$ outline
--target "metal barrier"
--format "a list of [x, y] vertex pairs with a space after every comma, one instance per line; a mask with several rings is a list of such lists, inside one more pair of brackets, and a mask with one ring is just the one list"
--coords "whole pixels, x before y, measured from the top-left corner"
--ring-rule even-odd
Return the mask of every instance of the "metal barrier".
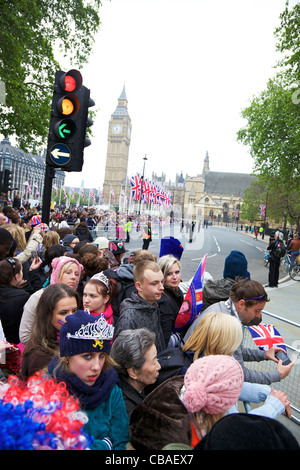
[[[292, 419], [296, 424], [300, 425], [300, 355], [300, 350], [286, 343], [285, 344], [288, 355], [291, 360], [295, 360], [295, 363], [291, 370], [290, 374], [280, 382], [271, 384], [274, 389], [279, 389], [285, 392], [291, 402], [292, 415]], [[245, 362], [245, 366], [250, 369], [253, 369], [261, 371], [270, 371], [277, 367], [274, 361], [262, 361], [260, 362]], [[243, 327], [243, 346], [250, 348], [257, 347], [254, 342], [250, 333], [247, 327]], [[262, 313], [279, 321], [300, 329], [300, 328], [299, 324], [264, 310]], [[300, 344], [300, 330], [297, 335], [298, 339], [297, 343]], [[273, 322], [268, 322], [275, 326]], [[263, 323], [267, 323], [265, 320]]]

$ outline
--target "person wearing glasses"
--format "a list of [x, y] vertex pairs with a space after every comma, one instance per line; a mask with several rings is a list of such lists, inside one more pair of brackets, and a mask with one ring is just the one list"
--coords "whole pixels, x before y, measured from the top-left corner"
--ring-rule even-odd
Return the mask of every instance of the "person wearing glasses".
[[[202, 312], [191, 325], [184, 338], [185, 344], [188, 339], [196, 328], [204, 315], [210, 312], [219, 312], [228, 314], [236, 317], [243, 326], [259, 325], [262, 320], [262, 311], [269, 300], [266, 292], [262, 284], [257, 281], [244, 278], [237, 281], [232, 286], [229, 297], [226, 301], [221, 301], [213, 304]], [[285, 378], [289, 373], [294, 364], [291, 363], [285, 366], [276, 358], [276, 354], [282, 349], [278, 347], [273, 347], [266, 351], [258, 349], [244, 348], [241, 343], [233, 354], [234, 358], [240, 363], [243, 369], [246, 382], [266, 384], [269, 385], [274, 382], [278, 382]], [[244, 362], [259, 362], [263, 360], [272, 360], [277, 364], [277, 368], [270, 371], [260, 371], [248, 369], [244, 366]]]

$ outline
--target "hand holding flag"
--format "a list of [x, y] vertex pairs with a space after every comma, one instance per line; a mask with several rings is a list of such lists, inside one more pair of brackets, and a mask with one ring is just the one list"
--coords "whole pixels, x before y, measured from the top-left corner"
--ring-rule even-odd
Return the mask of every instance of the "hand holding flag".
[[207, 257], [207, 253], [203, 258], [190, 285], [176, 319], [175, 324], [175, 331], [181, 330], [185, 327], [189, 326], [197, 317], [202, 309], [203, 303], [202, 291]]

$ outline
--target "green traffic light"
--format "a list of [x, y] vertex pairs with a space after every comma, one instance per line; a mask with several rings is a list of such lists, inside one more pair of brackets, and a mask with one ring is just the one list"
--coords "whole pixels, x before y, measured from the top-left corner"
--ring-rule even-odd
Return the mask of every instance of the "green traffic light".
[[67, 140], [74, 135], [74, 134], [76, 130], [76, 125], [73, 120], [69, 119], [65, 119], [60, 121], [56, 123], [54, 130], [56, 136], [63, 140]]
[[65, 123], [63, 123], [63, 124], [59, 126], [59, 133], [62, 138], [65, 138], [66, 136], [66, 134], [70, 134], [71, 132], [71, 130], [65, 127], [68, 125]]

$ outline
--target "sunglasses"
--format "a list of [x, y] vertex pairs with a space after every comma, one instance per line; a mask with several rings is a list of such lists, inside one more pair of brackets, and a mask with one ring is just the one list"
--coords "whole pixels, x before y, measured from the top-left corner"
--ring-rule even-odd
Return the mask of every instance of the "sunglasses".
[[262, 300], [260, 301], [266, 300], [267, 302], [268, 298], [268, 295], [266, 294], [262, 294], [264, 295], [257, 297], [247, 298], [243, 299], [246, 301], [255, 300]]
[[8, 261], [11, 265], [13, 270], [13, 276], [15, 276], [16, 272], [16, 261], [13, 259], [9, 258], [5, 258], [7, 262]]

